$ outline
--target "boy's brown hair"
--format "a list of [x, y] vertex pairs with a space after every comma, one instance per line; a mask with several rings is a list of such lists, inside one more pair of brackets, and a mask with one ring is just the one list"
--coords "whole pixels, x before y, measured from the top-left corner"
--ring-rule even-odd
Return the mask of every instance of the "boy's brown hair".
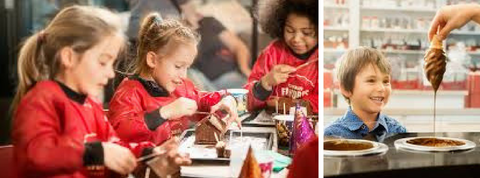
[[[344, 90], [348, 92], [353, 92], [354, 87], [355, 83], [355, 79], [358, 74], [363, 69], [368, 65], [373, 65], [379, 68], [382, 73], [389, 74], [391, 73], [391, 68], [390, 63], [380, 51], [373, 48], [367, 47], [359, 47], [357, 48], [348, 50], [340, 59], [339, 64], [337, 68], [337, 78], [340, 83], [340, 87]], [[349, 98], [344, 96], [347, 100], [349, 103]]]

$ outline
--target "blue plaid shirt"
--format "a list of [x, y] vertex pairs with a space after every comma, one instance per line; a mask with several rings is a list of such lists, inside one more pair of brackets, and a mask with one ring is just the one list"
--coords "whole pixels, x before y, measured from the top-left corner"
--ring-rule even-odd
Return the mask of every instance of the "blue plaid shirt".
[[354, 113], [350, 107], [349, 107], [345, 115], [337, 119], [324, 129], [324, 136], [332, 136], [351, 139], [361, 139], [369, 135], [375, 136], [377, 140], [383, 140], [387, 134], [392, 133], [405, 133], [407, 129], [394, 119], [387, 116], [381, 113], [378, 116], [377, 121], [373, 129], [369, 132], [368, 128], [358, 116]]

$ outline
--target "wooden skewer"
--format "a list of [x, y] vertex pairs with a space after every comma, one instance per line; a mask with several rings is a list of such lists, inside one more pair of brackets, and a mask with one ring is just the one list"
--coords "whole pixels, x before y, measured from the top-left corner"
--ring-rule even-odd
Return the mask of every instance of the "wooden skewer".
[[298, 70], [311, 64], [318, 61], [318, 59], [314, 59], [316, 60], [312, 60], [305, 63], [296, 67], [295, 70]]
[[243, 140], [243, 130], [240, 130], [241, 138], [242, 142]]
[[145, 161], [144, 160], [152, 158], [160, 155], [165, 153], [167, 151], [163, 150], [159, 153], [153, 153], [139, 158], [138, 157], [137, 162]]
[[283, 114], [286, 115], [286, 110], [285, 101], [283, 104]]
[[150, 176], [150, 167], [147, 166], [145, 176], [145, 178], [149, 178]]
[[275, 110], [278, 115], [278, 100], [279, 99], [275, 100], [275, 109], [277, 110]]

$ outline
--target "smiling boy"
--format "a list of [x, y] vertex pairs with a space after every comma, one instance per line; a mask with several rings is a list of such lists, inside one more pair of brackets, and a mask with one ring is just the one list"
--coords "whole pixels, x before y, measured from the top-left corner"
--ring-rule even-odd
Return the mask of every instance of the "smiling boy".
[[376, 49], [364, 47], [348, 50], [342, 57], [339, 65], [337, 69], [337, 74], [340, 84], [340, 89], [342, 94], [350, 105], [346, 113], [341, 117], [336, 120], [330, 125], [325, 128], [324, 133], [325, 136], [335, 136], [345, 138], [358, 139], [366, 137], [368, 135], [372, 135], [378, 138], [384, 137], [388, 133], [403, 133], [407, 131], [399, 122], [392, 118], [387, 116], [381, 112], [384, 106], [388, 103], [391, 92], [390, 77], [391, 67], [389, 61]]

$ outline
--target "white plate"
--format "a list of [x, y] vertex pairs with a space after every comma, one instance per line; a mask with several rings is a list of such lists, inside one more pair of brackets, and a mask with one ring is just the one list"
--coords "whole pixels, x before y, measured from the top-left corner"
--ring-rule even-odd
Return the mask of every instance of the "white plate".
[[[418, 151], [425, 151], [442, 152], [455, 151], [466, 150], [474, 148], [477, 145], [473, 142], [468, 140], [456, 138], [444, 137], [435, 137], [431, 136], [429, 137], [414, 137], [399, 139], [394, 142], [395, 147], [397, 148], [413, 150]], [[452, 140], [464, 142], [466, 144], [459, 146], [438, 147], [424, 146], [416, 145], [408, 143], [406, 142], [413, 139], [417, 139], [419, 138], [432, 138]]]
[[275, 115], [277, 116], [273, 116], [273, 119], [281, 121], [294, 121], [294, 115]]
[[[363, 156], [367, 155], [380, 154], [384, 153], [388, 151], [388, 146], [382, 143], [370, 141], [369, 140], [353, 139], [342, 139], [340, 140], [351, 142], [360, 142], [369, 143], [373, 145], [373, 147], [369, 149], [362, 150], [346, 151], [340, 151], [324, 150], [324, 156]], [[328, 140], [327, 140], [325, 141], [330, 141]]]

